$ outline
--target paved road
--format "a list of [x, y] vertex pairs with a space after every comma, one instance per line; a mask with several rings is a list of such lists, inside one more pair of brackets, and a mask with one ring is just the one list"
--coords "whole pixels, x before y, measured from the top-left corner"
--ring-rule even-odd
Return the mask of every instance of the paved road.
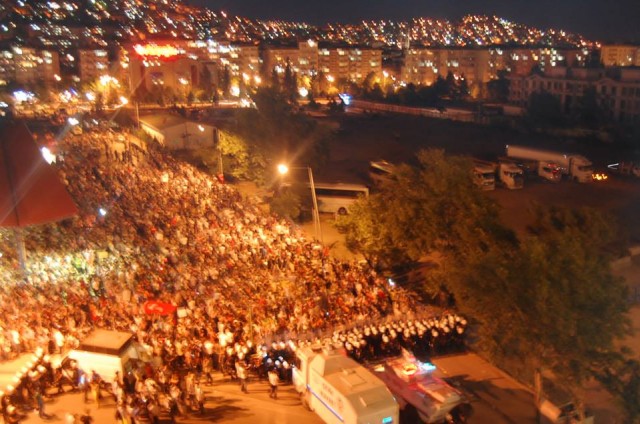
[[[464, 354], [441, 358], [434, 361], [439, 368], [436, 372], [439, 377], [450, 379], [466, 394], [473, 408], [473, 414], [469, 421], [470, 424], [526, 424], [533, 423], [532, 395], [526, 389], [474, 354]], [[279, 387], [279, 398], [274, 401], [268, 397], [268, 385], [264, 382], [253, 381], [249, 383], [249, 394], [241, 394], [238, 384], [218, 375], [212, 386], [204, 386], [206, 399], [204, 415], [190, 414], [176, 418], [178, 423], [192, 424], [206, 422], [221, 422], [233, 424], [282, 424], [290, 423], [319, 424], [323, 422], [319, 417], [302, 406], [292, 386], [288, 385]], [[28, 424], [35, 424], [44, 422], [57, 423], [64, 423], [67, 413], [82, 414], [88, 410], [96, 424], [115, 422], [115, 414], [114, 401], [110, 398], [105, 398], [99, 407], [93, 403], [84, 403], [82, 393], [67, 393], [47, 400], [45, 410], [50, 419], [41, 419], [35, 411], [30, 412], [22, 422]], [[509, 402], [509, 406], [506, 410], [502, 404], [506, 398]]]
[[[189, 424], [207, 422], [222, 422], [232, 424], [269, 424], [292, 423], [319, 424], [323, 422], [313, 413], [305, 409], [301, 404], [292, 386], [282, 386], [279, 390], [279, 396], [277, 400], [270, 399], [268, 395], [268, 384], [264, 382], [250, 381], [248, 394], [242, 394], [238, 385], [226, 379], [219, 374], [212, 385], [204, 387], [206, 401], [204, 414], [189, 414], [177, 418], [176, 422]], [[56, 423], [64, 423], [65, 416], [69, 413], [76, 413], [81, 415], [88, 409], [94, 420], [94, 424], [115, 423], [115, 410], [113, 398], [106, 398], [99, 407], [93, 403], [84, 403], [82, 393], [69, 393], [59, 396], [55, 396], [46, 401], [45, 412], [52, 417], [46, 420], [39, 417], [36, 411], [29, 413], [23, 423], [32, 424], [45, 422]]]
[[502, 424], [536, 424], [533, 393], [526, 387], [477, 355], [472, 353], [467, 353], [432, 359], [437, 368], [436, 376], [445, 378], [465, 393], [470, 401], [473, 408], [473, 413], [469, 422], [479, 424], [489, 423]]

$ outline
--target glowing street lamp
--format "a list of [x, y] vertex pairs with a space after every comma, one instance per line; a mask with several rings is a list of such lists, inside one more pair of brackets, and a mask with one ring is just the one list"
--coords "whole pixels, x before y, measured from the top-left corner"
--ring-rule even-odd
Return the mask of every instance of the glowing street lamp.
[[287, 174], [290, 169], [298, 169], [302, 170], [306, 169], [308, 173], [309, 182], [312, 196], [313, 208], [314, 230], [316, 239], [323, 243], [321, 227], [315, 187], [312, 170], [311, 167], [290, 167], [285, 164], [278, 164], [277, 169], [280, 174], [283, 175]]

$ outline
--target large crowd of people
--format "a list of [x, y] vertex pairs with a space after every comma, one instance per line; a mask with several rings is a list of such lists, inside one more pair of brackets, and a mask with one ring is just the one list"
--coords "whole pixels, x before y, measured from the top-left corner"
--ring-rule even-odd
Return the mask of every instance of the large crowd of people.
[[[11, 232], [4, 230], [0, 233], [0, 312], [1, 360], [41, 348], [44, 355], [53, 355], [77, 346], [95, 327], [130, 332], [142, 346], [153, 370], [142, 370], [159, 383], [139, 396], [120, 397], [119, 404], [130, 415], [140, 399], [160, 401], [159, 393], [171, 394], [171, 374], [178, 369], [183, 371], [175, 385], [184, 393], [195, 394], [195, 387], [182, 382], [191, 372], [206, 375], [216, 368], [236, 378], [235, 362], [257, 357], [256, 372], [266, 378], [266, 364], [284, 370], [286, 352], [273, 356], [282, 343], [337, 337], [352, 356], [362, 359], [377, 352], [376, 343], [395, 349], [389, 338], [420, 346], [433, 354], [445, 336], [457, 344], [467, 322], [456, 316], [434, 319], [417, 313], [418, 304], [410, 292], [390, 285], [387, 279], [362, 264], [335, 260], [320, 243], [306, 238], [293, 223], [266, 213], [234, 188], [173, 158], [157, 144], [148, 145], [126, 134], [103, 131], [65, 138], [55, 145], [59, 175], [79, 209], [77, 216], [55, 223], [23, 230], [27, 252], [26, 273], [19, 269]], [[150, 300], [174, 307], [169, 314], [152, 313], [143, 306]], [[164, 373], [165, 384], [158, 380], [158, 373]], [[142, 393], [135, 388], [121, 393]], [[397, 323], [401, 317], [406, 328]]]

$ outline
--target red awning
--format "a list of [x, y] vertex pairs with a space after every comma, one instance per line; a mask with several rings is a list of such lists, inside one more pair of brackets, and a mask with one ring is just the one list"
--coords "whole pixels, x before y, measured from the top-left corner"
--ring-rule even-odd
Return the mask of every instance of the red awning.
[[23, 227], [57, 221], [75, 215], [78, 210], [55, 169], [44, 160], [34, 140], [25, 124], [21, 122], [10, 122], [0, 128], [0, 227]]

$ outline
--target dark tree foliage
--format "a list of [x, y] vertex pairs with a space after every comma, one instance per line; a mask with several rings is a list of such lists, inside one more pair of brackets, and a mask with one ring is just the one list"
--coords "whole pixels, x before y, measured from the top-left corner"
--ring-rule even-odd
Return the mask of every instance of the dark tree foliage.
[[[346, 232], [348, 244], [357, 248], [374, 261], [386, 266], [398, 261], [417, 261], [434, 252], [447, 253], [471, 249], [470, 245], [465, 245], [466, 241], [473, 240], [473, 244], [483, 243], [481, 235], [485, 233], [489, 234], [496, 223], [496, 206], [478, 191], [471, 179], [471, 164], [467, 159], [460, 157], [447, 157], [442, 150], [425, 150], [418, 154], [419, 166], [415, 168], [404, 165], [399, 166], [394, 178], [382, 185], [381, 190], [364, 201], [363, 207], [357, 209], [347, 217], [341, 225]], [[371, 223], [363, 228], [360, 224], [360, 220]]]
[[555, 127], [563, 125], [565, 122], [563, 110], [559, 99], [544, 90], [540, 92], [535, 92], [531, 94], [527, 110], [527, 115], [534, 125], [547, 126]]
[[231, 73], [228, 65], [226, 65], [223, 69], [219, 77], [219, 87], [221, 91], [223, 96], [227, 96], [229, 93], [231, 86]]
[[626, 422], [632, 424], [640, 423], [640, 362], [635, 359], [626, 359], [622, 358], [611, 365], [604, 368], [597, 373], [597, 379], [601, 383], [613, 394], [625, 413]]
[[370, 263], [386, 269], [398, 264], [418, 261], [428, 265], [422, 290], [432, 297], [444, 288], [454, 298], [456, 307], [478, 324], [477, 347], [495, 358], [504, 358], [528, 363], [531, 369], [549, 369], [571, 390], [579, 405], [581, 397], [580, 386], [620, 355], [615, 342], [629, 333], [627, 294], [623, 282], [611, 274], [609, 249], [615, 230], [611, 219], [589, 209], [570, 210], [557, 208], [538, 208], [535, 221], [524, 238], [518, 239], [498, 221], [497, 205], [473, 185], [470, 175], [471, 164], [464, 158], [449, 156], [438, 150], [427, 150], [419, 153], [417, 168], [400, 165], [391, 179], [382, 183], [380, 191], [359, 202], [348, 216], [340, 220], [339, 228], [345, 232], [348, 246], [363, 253]]
[[605, 109], [598, 103], [596, 88], [594, 87], [587, 87], [572, 107], [571, 114], [576, 122], [578, 124], [587, 128], [598, 128], [605, 124], [608, 119]]
[[331, 132], [325, 127], [306, 115], [295, 112], [288, 100], [287, 95], [272, 87], [258, 89], [253, 96], [253, 100], [256, 105], [256, 109], [243, 109], [237, 113], [237, 123], [233, 132], [244, 140], [248, 147], [250, 153], [248, 158], [260, 158], [259, 162], [256, 167], [261, 169], [263, 176], [260, 180], [267, 177], [272, 173], [270, 167], [274, 168], [281, 161], [315, 167], [322, 165], [328, 159], [328, 138]]
[[536, 223], [530, 229], [530, 234], [523, 241], [518, 255], [513, 262], [510, 280], [517, 294], [512, 300], [513, 307], [522, 315], [521, 327], [525, 332], [520, 336], [518, 347], [521, 353], [530, 355], [537, 369], [550, 369], [553, 373], [573, 395], [577, 405], [581, 405], [584, 394], [582, 388], [585, 381], [596, 376], [621, 354], [616, 342], [630, 334], [630, 324], [626, 314], [628, 310], [626, 285], [620, 278], [613, 276], [610, 267], [611, 255], [607, 253], [615, 231], [611, 218], [591, 209], [538, 208]]
[[213, 99], [216, 88], [213, 80], [213, 76], [211, 72], [207, 66], [204, 66], [200, 74], [200, 78], [198, 88], [202, 91], [201, 100], [210, 101]]
[[507, 102], [508, 97], [509, 93], [509, 88], [510, 84], [508, 79], [506, 78], [507, 72], [506, 70], [498, 71], [497, 78], [492, 80], [487, 83], [488, 96], [488, 100], [492, 102], [496, 102], [503, 103]]
[[282, 88], [287, 97], [290, 102], [296, 102], [298, 96], [297, 77], [296, 73], [293, 72], [290, 61], [287, 61], [284, 73], [283, 84]]

